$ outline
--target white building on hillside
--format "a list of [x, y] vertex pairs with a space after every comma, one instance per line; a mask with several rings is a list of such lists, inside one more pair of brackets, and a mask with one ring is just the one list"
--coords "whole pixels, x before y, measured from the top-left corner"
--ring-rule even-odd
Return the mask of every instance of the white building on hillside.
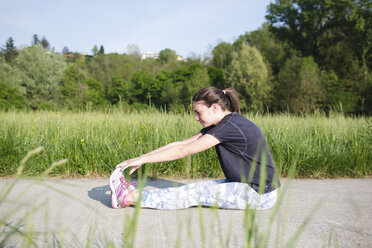
[[145, 52], [141, 54], [141, 58], [142, 60], [145, 59], [149, 58], [158, 59], [159, 55], [158, 53], [150, 52]]

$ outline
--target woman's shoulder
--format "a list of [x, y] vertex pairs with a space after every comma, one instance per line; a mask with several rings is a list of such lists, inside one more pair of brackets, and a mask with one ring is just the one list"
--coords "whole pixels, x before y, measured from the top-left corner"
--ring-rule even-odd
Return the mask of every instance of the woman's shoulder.
[[256, 130], [258, 131], [259, 129], [257, 125], [246, 117], [236, 112], [235, 111], [232, 115], [232, 117], [230, 120], [234, 125], [238, 126], [238, 127], [247, 131], [249, 130], [250, 131]]
[[230, 121], [235, 122], [246, 124], [247, 123], [252, 123], [248, 118], [244, 116], [239, 113], [235, 112], [234, 111], [231, 115], [231, 117]]

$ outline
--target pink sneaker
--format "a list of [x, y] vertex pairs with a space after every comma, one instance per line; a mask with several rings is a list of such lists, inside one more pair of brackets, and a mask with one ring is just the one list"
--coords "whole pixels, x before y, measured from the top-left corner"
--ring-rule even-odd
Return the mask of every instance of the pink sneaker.
[[127, 183], [121, 171], [121, 168], [116, 168], [110, 177], [111, 200], [112, 207], [115, 209], [125, 207], [129, 205], [126, 199], [129, 193], [135, 190], [134, 186], [130, 184]]

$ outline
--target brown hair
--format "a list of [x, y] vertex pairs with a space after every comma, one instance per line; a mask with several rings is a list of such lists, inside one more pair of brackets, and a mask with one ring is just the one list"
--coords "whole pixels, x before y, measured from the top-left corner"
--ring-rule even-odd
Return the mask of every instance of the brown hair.
[[221, 90], [217, 88], [210, 86], [209, 86], [198, 91], [193, 97], [193, 102], [197, 102], [202, 101], [209, 107], [213, 104], [215, 103], [219, 105], [223, 110], [228, 110], [232, 112], [239, 112], [239, 101], [238, 94], [235, 89], [231, 87], [224, 90]]

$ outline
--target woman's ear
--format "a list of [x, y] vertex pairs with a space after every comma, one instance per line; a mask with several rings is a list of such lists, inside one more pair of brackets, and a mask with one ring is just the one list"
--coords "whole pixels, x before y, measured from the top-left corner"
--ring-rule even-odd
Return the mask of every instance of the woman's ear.
[[213, 112], [216, 113], [218, 111], [218, 107], [220, 107], [215, 103], [214, 102], [211, 106]]

